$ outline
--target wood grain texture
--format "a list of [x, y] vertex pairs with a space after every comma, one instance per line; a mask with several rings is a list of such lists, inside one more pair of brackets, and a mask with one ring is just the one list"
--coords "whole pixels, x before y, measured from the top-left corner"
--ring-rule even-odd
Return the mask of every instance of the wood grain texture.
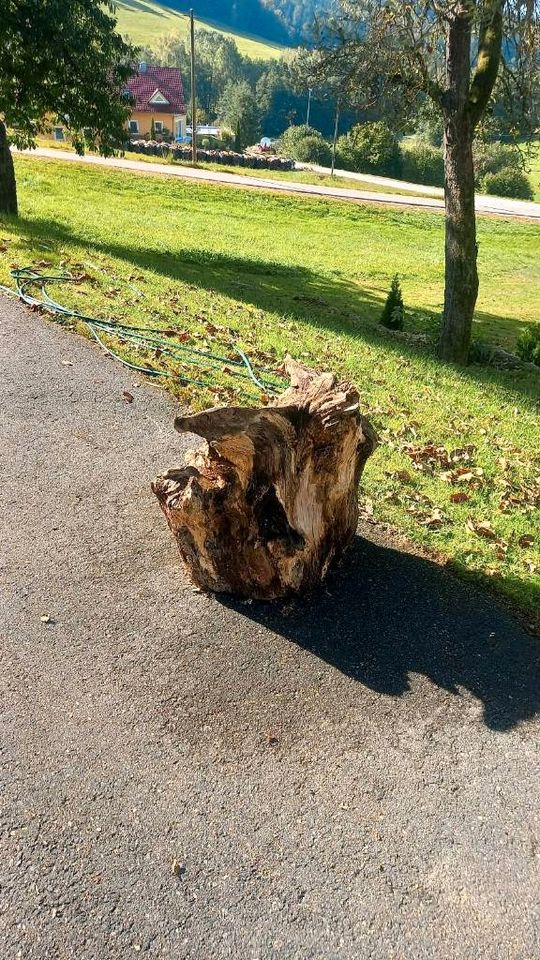
[[376, 444], [376, 434], [366, 418], [360, 414], [358, 392], [349, 382], [339, 382], [332, 373], [318, 373], [287, 357], [285, 366], [291, 385], [271, 405], [259, 408], [222, 407], [175, 419], [175, 429], [200, 435], [206, 441], [183, 468], [170, 470], [151, 484], [177, 542], [187, 571], [193, 582], [205, 591], [226, 592], [253, 598], [270, 598], [306, 592], [322, 580], [331, 562], [343, 552], [355, 532], [358, 519], [357, 490], [362, 471]]

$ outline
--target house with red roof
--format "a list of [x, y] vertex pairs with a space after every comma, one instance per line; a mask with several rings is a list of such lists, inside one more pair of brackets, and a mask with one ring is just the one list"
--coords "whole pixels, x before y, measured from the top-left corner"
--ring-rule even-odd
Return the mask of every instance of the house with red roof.
[[136, 71], [127, 81], [126, 90], [133, 100], [133, 107], [128, 126], [130, 139], [147, 138], [153, 135], [157, 137], [170, 135], [175, 139], [184, 137], [186, 133], [186, 110], [181, 72], [178, 68], [154, 66], [142, 61]]

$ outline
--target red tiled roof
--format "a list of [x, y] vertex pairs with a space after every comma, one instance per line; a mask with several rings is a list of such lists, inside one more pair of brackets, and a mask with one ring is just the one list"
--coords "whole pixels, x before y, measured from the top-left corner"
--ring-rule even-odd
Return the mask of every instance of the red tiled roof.
[[[179, 68], [154, 66], [147, 64], [145, 70], [138, 69], [136, 73], [128, 79], [126, 86], [135, 101], [133, 110], [156, 113], [162, 112], [182, 114], [186, 112], [181, 74]], [[158, 91], [168, 100], [168, 104], [149, 103], [150, 99]]]

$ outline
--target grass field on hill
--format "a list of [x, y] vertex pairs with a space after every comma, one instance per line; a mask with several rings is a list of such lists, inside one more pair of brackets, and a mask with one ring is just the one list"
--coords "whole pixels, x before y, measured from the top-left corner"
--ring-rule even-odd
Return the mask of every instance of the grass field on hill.
[[[442, 296], [443, 218], [437, 214], [360, 206], [152, 178], [21, 156], [17, 157], [21, 215], [0, 225], [0, 280], [9, 282], [9, 265], [42, 262], [53, 267], [63, 265], [85, 275], [79, 285], [61, 292], [62, 299], [91, 314], [143, 326], [174, 327], [200, 346], [225, 349], [234, 338], [256, 362], [277, 366], [287, 350], [307, 362], [337, 370], [358, 384], [363, 407], [380, 433], [381, 445], [369, 463], [363, 483], [362, 508], [453, 564], [456, 569], [486, 581], [532, 614], [540, 599], [540, 531], [538, 521], [540, 474], [539, 376], [534, 372], [499, 371], [474, 365], [462, 370], [438, 362], [431, 347], [383, 335], [376, 323], [393, 273], [401, 274], [409, 330], [435, 334]], [[521, 329], [540, 320], [540, 238], [534, 224], [479, 217], [481, 287], [474, 336], [512, 348]], [[178, 387], [175, 394], [196, 406], [229, 399], [217, 379], [214, 395]], [[149, 358], [158, 368], [163, 359]]]
[[[158, 36], [168, 33], [175, 33], [187, 38], [189, 25], [189, 18], [164, 4], [150, 0], [118, 0], [116, 13], [119, 32], [131, 39], [136, 44], [151, 46]], [[282, 55], [285, 48], [252, 36], [234, 33], [216, 23], [197, 19], [197, 27], [203, 29], [207, 28], [219, 32], [235, 41], [240, 53], [253, 59], [272, 59]]]

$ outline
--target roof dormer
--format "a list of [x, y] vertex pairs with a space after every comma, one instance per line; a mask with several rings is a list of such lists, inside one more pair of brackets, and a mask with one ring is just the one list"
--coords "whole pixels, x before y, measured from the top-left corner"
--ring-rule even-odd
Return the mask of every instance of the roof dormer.
[[170, 103], [165, 96], [161, 92], [158, 88], [152, 95], [148, 100], [149, 104], [160, 105], [167, 105]]

